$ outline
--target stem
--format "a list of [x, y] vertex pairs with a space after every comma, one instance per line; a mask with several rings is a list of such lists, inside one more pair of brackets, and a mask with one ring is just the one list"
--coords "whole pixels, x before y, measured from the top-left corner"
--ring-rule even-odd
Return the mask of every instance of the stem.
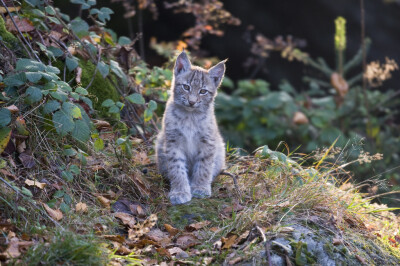
[[143, 13], [142, 9], [138, 8], [138, 22], [139, 32], [141, 33], [141, 37], [139, 43], [140, 55], [142, 60], [145, 61], [145, 56], [144, 41], [143, 24], [143, 17], [142, 13]]
[[360, 0], [361, 20], [361, 38], [362, 54], [362, 58], [363, 78], [363, 82], [362, 82], [364, 101], [365, 106], [368, 116], [368, 122], [369, 120], [368, 106], [367, 91], [366, 93], [367, 87], [367, 81], [364, 75], [366, 71], [366, 53], [365, 34], [365, 15], [364, 0]]

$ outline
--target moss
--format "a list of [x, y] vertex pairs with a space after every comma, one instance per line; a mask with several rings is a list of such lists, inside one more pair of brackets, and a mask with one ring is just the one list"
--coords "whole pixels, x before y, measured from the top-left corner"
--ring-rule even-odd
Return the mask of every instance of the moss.
[[[89, 96], [92, 100], [93, 104], [93, 108], [99, 112], [100, 117], [109, 117], [108, 109], [101, 106], [103, 102], [107, 99], [111, 99], [114, 101], [118, 101], [120, 97], [119, 93], [113, 85], [107, 78], [103, 78], [98, 70], [91, 85], [88, 90]], [[89, 84], [92, 79], [96, 66], [88, 60], [80, 58], [79, 65], [82, 69], [81, 83], [84, 88]], [[59, 68], [62, 73], [64, 70], [64, 63], [58, 59], [56, 62], [53, 62], [53, 65], [58, 68]], [[66, 80], [70, 80], [74, 78], [71, 72], [67, 72]], [[115, 76], [111, 78], [115, 81]]]
[[168, 216], [171, 222], [175, 227], [179, 228], [183, 228], [187, 225], [198, 221], [207, 220], [213, 222], [218, 223], [220, 210], [222, 209], [223, 205], [227, 204], [227, 201], [220, 199], [203, 199], [201, 200], [197, 199], [193, 199], [189, 204], [179, 205], [173, 206], [168, 209]]
[[19, 41], [13, 34], [6, 30], [5, 23], [2, 17], [0, 15], [0, 35], [3, 41], [7, 46], [8, 48], [13, 50], [17, 48], [15, 47], [20, 47], [19, 42]]

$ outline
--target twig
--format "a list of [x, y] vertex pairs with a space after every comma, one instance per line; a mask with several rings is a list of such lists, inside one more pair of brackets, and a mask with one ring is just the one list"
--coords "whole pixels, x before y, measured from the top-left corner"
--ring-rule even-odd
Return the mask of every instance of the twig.
[[89, 88], [92, 84], [94, 80], [98, 70], [98, 65], [100, 61], [101, 57], [101, 50], [102, 52], [100, 45], [98, 48], [98, 53], [96, 67], [94, 71], [93, 75], [88, 85], [87, 84], [86, 90], [90, 89]]
[[16, 23], [7, 6], [3, 0], [0, 0], [3, 6], [6, 10], [9, 15], [10, 18], [12, 22], [19, 34], [22, 38], [25, 41], [23, 42], [21, 42], [24, 47], [27, 51], [30, 56], [31, 57], [32, 57], [29, 52], [27, 48], [25, 47], [24, 43], [25, 42], [31, 50], [35, 58], [40, 62], [42, 61], [40, 59], [34, 51], [32, 47], [20, 30]]
[[232, 178], [234, 183], [235, 188], [238, 192], [240, 196], [241, 194], [241, 192], [238, 186], [237, 180], [237, 176], [226, 171], [222, 171], [218, 174], [220, 175], [224, 175], [228, 176]]
[[261, 228], [257, 225], [256, 224], [256, 228], [260, 234], [264, 243], [266, 243], [267, 242], [265, 234]]
[[265, 243], [266, 252], [268, 260], [268, 265], [271, 266], [273, 265], [271, 259], [271, 254], [270, 243], [269, 241]]

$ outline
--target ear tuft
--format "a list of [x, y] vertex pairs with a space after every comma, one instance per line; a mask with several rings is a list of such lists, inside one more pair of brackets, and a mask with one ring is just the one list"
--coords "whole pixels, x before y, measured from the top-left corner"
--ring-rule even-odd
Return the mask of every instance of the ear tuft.
[[182, 53], [180, 53], [176, 60], [174, 69], [174, 73], [175, 75], [179, 75], [190, 70], [191, 66], [191, 64], [184, 50]]
[[226, 69], [225, 64], [227, 60], [226, 58], [225, 60], [224, 60], [220, 62], [216, 65], [209, 69], [208, 72], [213, 81], [215, 86], [218, 87], [219, 87], [221, 83], [224, 76], [225, 70]]

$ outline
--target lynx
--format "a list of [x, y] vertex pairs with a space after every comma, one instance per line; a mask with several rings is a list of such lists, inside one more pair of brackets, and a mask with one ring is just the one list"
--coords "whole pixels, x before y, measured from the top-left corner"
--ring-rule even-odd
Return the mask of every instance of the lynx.
[[218, 129], [214, 112], [214, 100], [225, 73], [225, 60], [207, 70], [196, 66], [192, 66], [185, 52], [182, 52], [176, 59], [171, 89], [171, 96], [167, 103], [162, 123], [162, 129], [157, 137], [156, 148], [157, 165], [160, 173], [169, 179], [171, 189], [169, 193], [169, 198], [172, 204], [183, 204], [190, 201], [192, 197], [203, 198], [211, 196], [211, 183], [225, 166], [225, 145]]

